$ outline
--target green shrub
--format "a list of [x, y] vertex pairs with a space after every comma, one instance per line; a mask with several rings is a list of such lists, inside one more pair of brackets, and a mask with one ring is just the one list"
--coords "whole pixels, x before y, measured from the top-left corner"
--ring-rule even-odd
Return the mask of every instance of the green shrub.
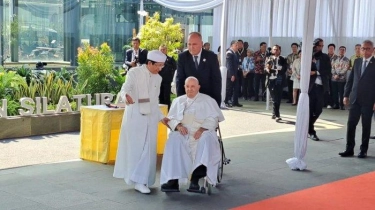
[[[92, 94], [97, 93], [110, 92], [110, 82], [109, 78], [113, 75], [113, 69], [114, 57], [112, 53], [110, 48], [107, 43], [103, 43], [99, 48], [90, 46], [89, 44], [85, 44], [83, 47], [78, 49], [78, 66], [77, 70], [78, 80], [78, 86], [83, 88], [81, 93]], [[86, 86], [82, 85], [86, 83]]]

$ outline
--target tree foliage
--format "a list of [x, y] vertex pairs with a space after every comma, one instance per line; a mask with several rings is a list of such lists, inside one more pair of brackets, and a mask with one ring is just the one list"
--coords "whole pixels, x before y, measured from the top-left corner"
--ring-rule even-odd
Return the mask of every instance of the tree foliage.
[[177, 58], [176, 49], [179, 49], [182, 43], [181, 42], [183, 38], [183, 34], [179, 23], [174, 23], [174, 18], [166, 18], [164, 22], [160, 22], [160, 14], [156, 12], [153, 16], [149, 18], [145, 25], [142, 26], [138, 35], [141, 40], [141, 44], [140, 47], [149, 50], [153, 50], [158, 49], [160, 45], [165, 44], [168, 49], [168, 55]]
[[110, 92], [110, 82], [109, 78], [113, 72], [113, 68], [114, 58], [110, 48], [107, 43], [103, 43], [99, 48], [93, 47], [86, 43], [83, 47], [78, 49], [78, 66], [77, 70], [78, 78], [78, 87], [83, 87], [83, 93], [87, 93], [91, 94], [98, 93]]

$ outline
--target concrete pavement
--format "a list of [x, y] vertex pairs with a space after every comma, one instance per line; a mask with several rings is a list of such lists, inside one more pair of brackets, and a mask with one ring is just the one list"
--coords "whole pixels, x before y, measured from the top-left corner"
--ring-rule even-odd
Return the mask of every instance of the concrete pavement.
[[[325, 109], [317, 125], [318, 129], [317, 134], [322, 140], [318, 142], [309, 140], [306, 161], [308, 165], [308, 170], [302, 171], [291, 171], [284, 161], [293, 156], [293, 145], [295, 114], [296, 108], [285, 103], [281, 103], [281, 114], [284, 121], [277, 123], [271, 119], [271, 112], [264, 109], [265, 102], [241, 102], [245, 105], [242, 109], [224, 111], [226, 121], [220, 124], [223, 136], [224, 145], [227, 156], [233, 161], [228, 165], [224, 166], [223, 182], [214, 189], [212, 195], [193, 194], [186, 191], [187, 186], [180, 186], [182, 192], [166, 194], [160, 191], [160, 185], [158, 177], [150, 195], [143, 195], [137, 192], [130, 186], [125, 185], [124, 180], [112, 178], [113, 166], [97, 163], [79, 160], [79, 133], [60, 134], [19, 139], [0, 140], [0, 209], [80, 209], [209, 209], [226, 209], [295, 191], [354, 176], [375, 170], [375, 154], [374, 141], [370, 139], [370, 145], [367, 159], [349, 158], [341, 158], [337, 154], [345, 148], [345, 138], [347, 111]], [[359, 138], [361, 130], [360, 123], [356, 133]], [[161, 155], [158, 159], [160, 169]], [[356, 154], [359, 149], [357, 145]]]

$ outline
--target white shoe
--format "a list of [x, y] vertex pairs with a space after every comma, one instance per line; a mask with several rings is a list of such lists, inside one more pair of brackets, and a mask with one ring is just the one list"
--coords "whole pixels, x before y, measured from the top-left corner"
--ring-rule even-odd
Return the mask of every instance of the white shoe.
[[151, 192], [149, 188], [143, 184], [136, 183], [135, 186], [135, 190], [139, 191], [141, 193], [145, 194], [149, 194]]
[[328, 105], [327, 108], [328, 109], [332, 109], [332, 106]]

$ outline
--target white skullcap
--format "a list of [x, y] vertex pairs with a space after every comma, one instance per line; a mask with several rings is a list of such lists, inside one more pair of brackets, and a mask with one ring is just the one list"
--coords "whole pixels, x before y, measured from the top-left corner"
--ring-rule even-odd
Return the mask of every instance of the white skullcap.
[[163, 62], [163, 64], [166, 60], [167, 59], [166, 55], [161, 52], [162, 51], [156, 50], [151, 50], [153, 51], [149, 51], [147, 55], [147, 59], [155, 62]]

